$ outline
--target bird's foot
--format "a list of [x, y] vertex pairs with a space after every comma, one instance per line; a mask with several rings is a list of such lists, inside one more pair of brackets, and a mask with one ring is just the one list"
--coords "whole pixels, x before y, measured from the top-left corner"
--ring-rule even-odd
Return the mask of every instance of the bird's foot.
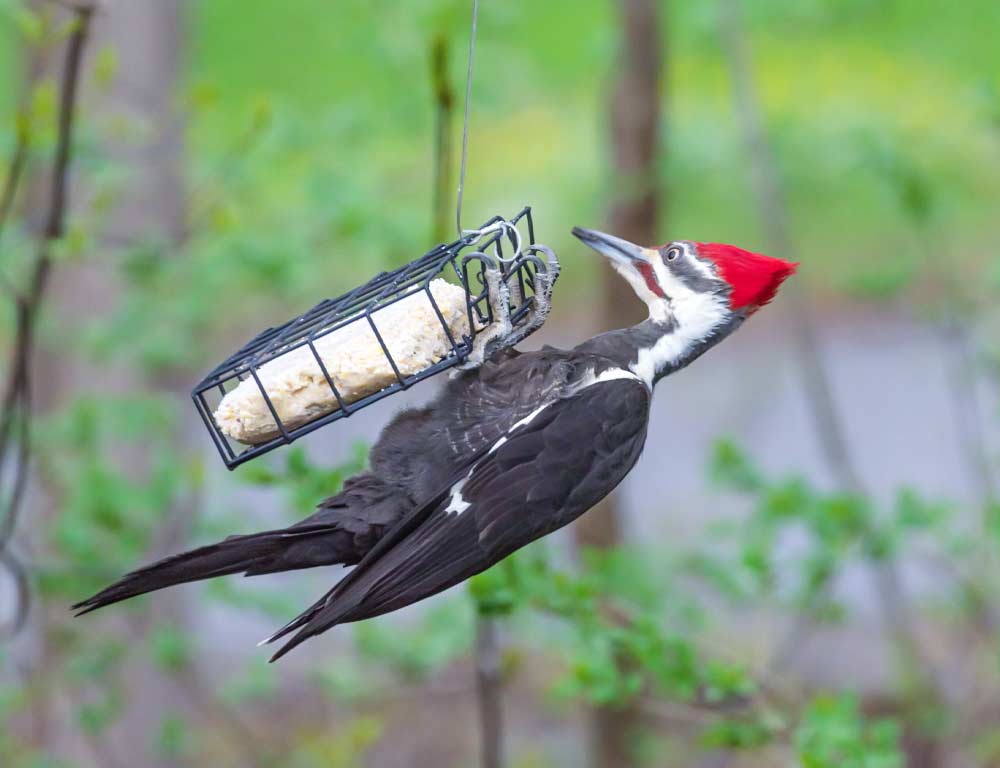
[[[551, 300], [553, 288], [561, 269], [555, 253], [548, 247], [534, 244], [525, 250], [526, 256], [534, 265], [532, 284], [532, 296], [526, 300], [532, 302], [530, 310], [516, 327], [512, 327], [510, 331], [501, 341], [500, 347], [512, 347], [541, 327], [551, 311]], [[523, 294], [520, 281], [514, 273], [511, 277], [511, 293], [517, 293], [517, 306], [521, 306], [526, 299]], [[543, 262], [538, 254], [543, 254], [547, 258]]]
[[[466, 370], [478, 367], [499, 350], [512, 347], [538, 329], [546, 320], [550, 312], [553, 287], [560, 273], [560, 264], [554, 251], [544, 245], [532, 245], [525, 249], [524, 257], [534, 265], [531, 287], [533, 296], [526, 298], [518, 269], [511, 270], [505, 279], [501, 266], [488, 263], [484, 266], [488, 300], [491, 310], [493, 321], [477, 335], [472, 350], [466, 361], [460, 368]], [[531, 308], [515, 327], [511, 318], [511, 306], [520, 307], [527, 301], [531, 302]]]
[[512, 323], [510, 317], [510, 289], [503, 277], [502, 270], [498, 264], [486, 262], [485, 267], [485, 279], [487, 291], [487, 300], [491, 311], [492, 321], [474, 337], [472, 349], [466, 360], [459, 368], [465, 370], [477, 368], [499, 349], [505, 346], [504, 342], [512, 333]]

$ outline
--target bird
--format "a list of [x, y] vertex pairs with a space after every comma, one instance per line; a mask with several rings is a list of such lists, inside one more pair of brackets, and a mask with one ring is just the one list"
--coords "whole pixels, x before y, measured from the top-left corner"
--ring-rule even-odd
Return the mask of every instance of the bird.
[[574, 236], [604, 257], [646, 305], [649, 318], [631, 327], [604, 332], [566, 350], [547, 346], [531, 351], [498, 348], [476, 368], [456, 371], [429, 405], [403, 410], [388, 423], [371, 449], [368, 468], [344, 482], [341, 492], [321, 502], [314, 514], [286, 528], [235, 536], [164, 559], [130, 573], [74, 607], [80, 615], [132, 597], [177, 584], [237, 573], [252, 576], [336, 564], [354, 567], [312, 605], [261, 644], [287, 639], [270, 660], [274, 662], [304, 641], [336, 626], [385, 614], [434, 595], [484, 571], [526, 545], [571, 523], [609, 494], [636, 465], [646, 441], [653, 390], [664, 377], [681, 370], [731, 334], [775, 296], [782, 282], [794, 273], [798, 264], [729, 245], [682, 240], [647, 248], [601, 231], [574, 227]]

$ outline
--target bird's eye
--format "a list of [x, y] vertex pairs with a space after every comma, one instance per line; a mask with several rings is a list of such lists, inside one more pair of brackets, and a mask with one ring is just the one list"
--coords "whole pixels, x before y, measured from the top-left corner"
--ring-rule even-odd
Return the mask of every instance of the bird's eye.
[[671, 246], [666, 252], [665, 257], [667, 261], [674, 261], [682, 255], [682, 249], [678, 246]]

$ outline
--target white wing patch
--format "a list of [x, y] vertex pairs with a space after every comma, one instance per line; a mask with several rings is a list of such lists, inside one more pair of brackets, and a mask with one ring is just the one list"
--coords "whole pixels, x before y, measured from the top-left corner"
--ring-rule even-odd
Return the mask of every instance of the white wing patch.
[[[466, 511], [473, 504], [462, 497], [462, 490], [477, 468], [478, 463], [471, 468], [466, 476], [452, 486], [448, 504], [444, 511], [445, 513], [459, 515]], [[520, 427], [528, 424], [551, 403], [547, 403], [540, 406], [510, 427], [507, 433], [511, 433]], [[508, 441], [508, 436], [503, 436], [490, 447], [487, 455], [492, 454]]]
[[[585, 377], [566, 395], [571, 396], [592, 385], [614, 380], [629, 379], [642, 381], [641, 376], [630, 370], [619, 368], [605, 369], [600, 375], [595, 375], [592, 369]], [[526, 416], [513, 424], [507, 431], [508, 436], [521, 427], [529, 424], [543, 411], [559, 399], [542, 404]], [[491, 453], [498, 449], [507, 439], [506, 435], [493, 445], [489, 451]]]
[[466, 477], [456, 483], [452, 488], [448, 506], [444, 509], [445, 513], [460, 515], [470, 507], [471, 503], [465, 500], [462, 496], [461, 492], [464, 486], [472, 475], [474, 467]]
[[[571, 393], [574, 394], [590, 386], [610, 381], [627, 379], [642, 382], [641, 377], [632, 371], [620, 368], [605, 369], [601, 374], [595, 376], [592, 370]], [[473, 505], [462, 496], [462, 490], [477, 468], [478, 464], [471, 468], [466, 476], [452, 486], [448, 506], [444, 509], [445, 513], [460, 515]], [[531, 423], [539, 414], [553, 403], [552, 402], [542, 404], [526, 416], [515, 423], [507, 430], [507, 435], [500, 437], [490, 448], [487, 455], [493, 454], [509, 440], [508, 436], [516, 430]]]
[[[508, 430], [508, 435], [520, 427], [528, 424], [542, 412], [546, 408], [551, 404], [549, 403], [545, 403], [511, 426]], [[499, 447], [497, 444], [494, 448]]]
[[596, 384], [609, 381], [626, 379], [637, 380], [641, 378], [629, 370], [618, 368], [604, 370], [600, 375], [596, 376], [590, 384]]
[[587, 388], [594, 385], [611, 381], [620, 380], [633, 380], [642, 383], [642, 379], [633, 371], [621, 368], [609, 368], [596, 375], [593, 370], [589, 371], [573, 389], [571, 394], [574, 395]]

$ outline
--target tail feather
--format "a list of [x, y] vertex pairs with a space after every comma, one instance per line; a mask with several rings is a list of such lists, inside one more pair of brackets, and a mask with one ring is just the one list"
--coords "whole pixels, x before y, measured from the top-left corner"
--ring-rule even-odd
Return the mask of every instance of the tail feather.
[[229, 537], [219, 542], [166, 558], [130, 573], [97, 594], [74, 605], [78, 616], [117, 602], [166, 587], [240, 572], [250, 576], [344, 562], [355, 562], [357, 558], [353, 547], [352, 534], [333, 525], [318, 525], [301, 525], [290, 528]]

